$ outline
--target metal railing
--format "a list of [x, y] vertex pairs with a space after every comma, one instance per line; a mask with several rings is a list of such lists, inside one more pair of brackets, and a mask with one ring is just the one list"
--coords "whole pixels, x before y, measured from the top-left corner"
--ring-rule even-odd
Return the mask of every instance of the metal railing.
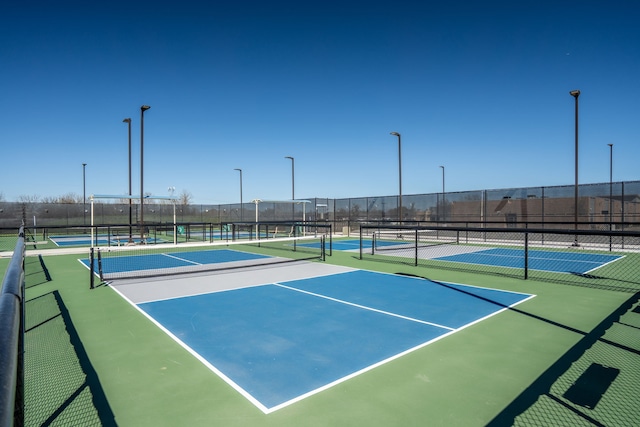
[[24, 239], [24, 231], [21, 226], [13, 255], [4, 277], [0, 297], [0, 427], [13, 426], [22, 426], [24, 421], [24, 389], [23, 385], [24, 361], [24, 290], [25, 286], [24, 261], [25, 248]]

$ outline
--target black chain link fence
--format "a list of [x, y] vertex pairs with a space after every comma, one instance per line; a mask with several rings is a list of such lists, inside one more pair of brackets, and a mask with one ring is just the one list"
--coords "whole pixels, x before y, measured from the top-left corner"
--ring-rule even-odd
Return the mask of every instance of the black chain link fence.
[[502, 229], [451, 227], [415, 227], [363, 225], [360, 229], [360, 258], [382, 262], [421, 266], [427, 269], [446, 269], [456, 271], [496, 275], [521, 279], [529, 279], [628, 292], [640, 292], [640, 232], [630, 232], [569, 230]]

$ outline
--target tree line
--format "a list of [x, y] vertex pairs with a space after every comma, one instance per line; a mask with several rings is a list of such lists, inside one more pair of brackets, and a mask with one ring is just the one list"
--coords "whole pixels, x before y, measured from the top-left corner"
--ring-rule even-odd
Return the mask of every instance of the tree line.
[[[82, 203], [85, 201], [82, 195], [71, 192], [58, 196], [21, 195], [19, 195], [16, 202], [23, 203], [40, 203], [63, 204], [77, 204]], [[186, 206], [192, 204], [193, 196], [189, 191], [183, 190], [178, 197], [175, 204]], [[145, 199], [145, 204], [171, 204], [170, 200]], [[116, 203], [127, 204], [129, 203], [129, 199], [117, 199]], [[4, 201], [4, 195], [0, 192], [0, 201]], [[145, 193], [145, 197], [152, 197], [152, 193]], [[106, 199], [101, 201], [102, 202], [106, 202]], [[135, 199], [133, 199], [135, 204]]]

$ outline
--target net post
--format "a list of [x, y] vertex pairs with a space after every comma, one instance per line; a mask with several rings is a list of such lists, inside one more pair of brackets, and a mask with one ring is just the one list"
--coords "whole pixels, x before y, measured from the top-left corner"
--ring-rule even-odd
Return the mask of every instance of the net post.
[[295, 239], [297, 236], [297, 229], [295, 221], [293, 224], [293, 232], [292, 234], [294, 238], [293, 243], [293, 247], [294, 253], [297, 249], [297, 245], [296, 247], [297, 239]]
[[528, 250], [529, 246], [528, 242], [529, 238], [529, 233], [525, 231], [524, 234], [524, 279], [527, 280], [528, 278]]
[[94, 249], [92, 246], [90, 249], [90, 289], [94, 289]]
[[371, 255], [375, 255], [376, 237], [376, 233], [375, 229], [372, 233], [372, 240], [371, 251]]
[[359, 259], [362, 260], [363, 258], [363, 228], [361, 225], [360, 229], [359, 242]]
[[98, 250], [97, 258], [98, 260], [98, 266], [99, 276], [102, 283], [104, 281], [103, 274], [102, 263], [101, 252], [99, 248]]
[[321, 240], [321, 258], [323, 262], [326, 261], [326, 251], [325, 246], [326, 238], [325, 234], [320, 236]]

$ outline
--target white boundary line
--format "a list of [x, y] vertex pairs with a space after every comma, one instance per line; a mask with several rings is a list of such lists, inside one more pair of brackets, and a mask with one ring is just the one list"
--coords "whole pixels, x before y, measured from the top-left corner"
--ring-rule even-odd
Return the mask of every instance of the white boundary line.
[[[517, 267], [488, 264], [477, 263], [457, 261], [453, 261], [445, 258], [449, 258], [461, 255], [467, 255], [467, 253], [461, 253], [463, 254], [448, 255], [437, 258], [432, 258], [431, 260], [447, 262], [453, 262], [486, 267], [493, 267], [524, 270], [524, 267]], [[621, 254], [618, 258], [611, 260], [581, 274], [587, 274], [609, 264], [618, 261], [626, 256]], [[592, 261], [570, 260], [562, 259], [538, 258], [534, 256], [529, 259], [538, 259], [567, 262], [568, 261], [580, 263], [595, 263]], [[566, 271], [542, 270], [529, 267], [529, 271], [534, 271], [558, 274], [574, 274], [574, 273]], [[479, 253], [483, 256], [498, 258], [518, 258], [517, 256], [509, 255], [503, 255], [481, 254], [482, 251], [470, 253], [475, 255]], [[603, 254], [594, 254], [598, 256]], [[501, 249], [499, 248], [491, 248], [494, 249]]]
[[196, 265], [202, 265], [204, 264], [200, 263], [183, 258], [168, 254], [169, 253], [163, 253], [159, 254], [167, 257], [170, 258], [171, 258], [184, 262]]
[[375, 312], [398, 318], [428, 325], [452, 331], [456, 329], [454, 328], [409, 317], [373, 308], [327, 296], [296, 288], [288, 286], [278, 283], [273, 283], [273, 285], [277, 286], [298, 292], [329, 300], [358, 308]]
[[[295, 398], [270, 408], [268, 410], [267, 414], [276, 411], [334, 386], [397, 359], [424, 347], [446, 337], [491, 317], [509, 309], [534, 297], [536, 295], [507, 291], [502, 291], [531, 296], [514, 304], [510, 305], [481, 318], [475, 320], [456, 329], [453, 329], [437, 337], [385, 359], [350, 374], [318, 388], [310, 391]], [[482, 288], [469, 285], [459, 284], [457, 285]], [[391, 273], [382, 273], [386, 275]], [[484, 288], [485, 289], [493, 289], [491, 288]], [[420, 279], [425, 280], [430, 281], [427, 279]], [[323, 297], [329, 299], [333, 298]]]
[[[455, 333], [507, 310], [537, 296], [531, 294], [456, 283], [442, 282], [455, 285], [472, 287], [524, 295], [529, 295], [529, 297], [487, 315], [455, 329], [415, 319], [362, 306], [294, 288], [275, 283], [268, 283], [261, 285], [249, 286], [251, 287], [272, 285], [297, 291], [359, 307], [408, 320], [443, 328], [449, 331], [430, 340], [375, 363], [329, 383], [270, 408], [265, 406], [247, 391], [235, 382], [171, 332], [127, 297], [114, 286], [109, 286], [126, 301], [169, 336], [173, 340], [186, 350], [229, 385], [265, 414], [269, 414], [295, 403], [376, 368], [397, 359]], [[409, 276], [401, 276], [405, 278], [433, 282], [429, 279]], [[398, 275], [391, 273], [380, 272], [369, 270], [360, 270], [381, 274]], [[348, 273], [348, 271], [341, 273], [336, 273], [314, 276], [319, 277]], [[359, 271], [358, 268], [352, 271]]]
[[597, 270], [605, 266], [618, 261], [619, 260], [626, 257], [626, 255], [621, 255], [616, 258], [617, 259], [612, 259], [612, 260], [596, 267], [583, 273], [584, 274], [588, 274], [593, 271]]
[[158, 327], [177, 343], [195, 357], [224, 381], [248, 400], [264, 413], [266, 414], [270, 412], [268, 407], [266, 407], [240, 386], [232, 380], [184, 342], [150, 315], [130, 300], [115, 287], [111, 287], [112, 289], [133, 306], [137, 310]]
[[[263, 286], [273, 285], [275, 283], [262, 283], [256, 284], [235, 287], [227, 289], [213, 290], [187, 294], [145, 301], [141, 301], [133, 304], [140, 304], [171, 300], [218, 293], [226, 292]], [[335, 275], [349, 272], [345, 271], [343, 272], [328, 272], [325, 274], [319, 274], [305, 277], [301, 280]], [[214, 276], [218, 276], [222, 274], [228, 274], [239, 273], [236, 271], [223, 270], [225, 271], [211, 271], [209, 275]], [[266, 264], [262, 265], [252, 266], [246, 268], [256, 268], [276, 266], [280, 267], [285, 266], [282, 264], [278, 265], [274, 264]], [[154, 282], [154, 277], [149, 277], [149, 281], [140, 282], [143, 283]], [[110, 287], [119, 288], [119, 284], [115, 284]], [[357, 271], [357, 269], [351, 269], [351, 271]], [[184, 275], [175, 277], [180, 277], [184, 278]], [[300, 261], [303, 262], [310, 262], [308, 261]], [[287, 267], [291, 266], [289, 263]], [[126, 284], [121, 286], [128, 286]], [[202, 276], [208, 276], [206, 274]]]

